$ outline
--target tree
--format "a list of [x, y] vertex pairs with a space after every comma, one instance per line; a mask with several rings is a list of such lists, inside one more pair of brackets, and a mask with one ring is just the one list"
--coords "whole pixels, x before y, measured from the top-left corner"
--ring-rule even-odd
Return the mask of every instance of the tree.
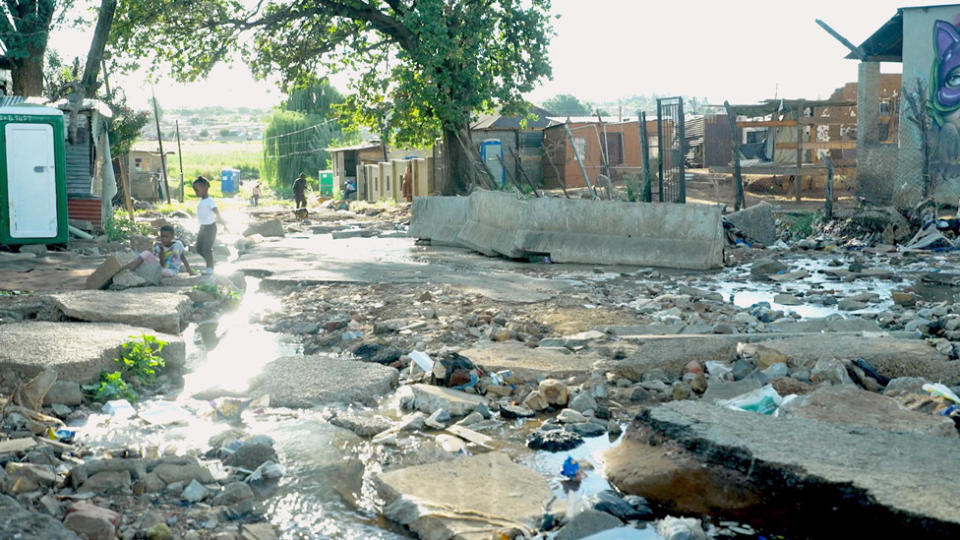
[[289, 188], [294, 178], [302, 171], [311, 176], [317, 171], [328, 167], [329, 154], [326, 150], [341, 134], [340, 126], [335, 122], [334, 110], [344, 101], [343, 96], [326, 81], [319, 81], [314, 84], [291, 92], [279, 109], [271, 117], [264, 133], [263, 156], [263, 174], [267, 181], [278, 188]]
[[[255, 75], [279, 74], [286, 85], [302, 86], [322, 72], [349, 70], [359, 73], [350, 86], [350, 94], [338, 111], [348, 123], [367, 126], [402, 145], [426, 145], [443, 136], [449, 170], [466, 171], [468, 125], [475, 114], [499, 106], [504, 114], [522, 114], [527, 107], [521, 96], [551, 72], [546, 52], [552, 32], [549, 17], [550, 0], [306, 0], [300, 1], [266, 0], [249, 9], [236, 0], [155, 0], [148, 2], [124, 2], [118, 10], [117, 31], [112, 35], [113, 47], [136, 60], [149, 58], [156, 67], [163, 60], [171, 63], [175, 77], [189, 81], [209, 73], [211, 67], [238, 49], [249, 60]], [[449, 191], [464, 191], [469, 187], [460, 179]], [[250, 43], [243, 39], [247, 31], [253, 33]]]
[[592, 113], [589, 103], [579, 101], [576, 97], [570, 94], [560, 94], [542, 103], [542, 107], [558, 116], [586, 116]]
[[50, 31], [63, 21], [65, 11], [73, 5], [73, 0], [9, 0], [0, 5], [0, 42], [5, 50], [4, 56], [11, 62], [14, 94], [25, 96], [39, 96], [43, 94], [43, 67]]

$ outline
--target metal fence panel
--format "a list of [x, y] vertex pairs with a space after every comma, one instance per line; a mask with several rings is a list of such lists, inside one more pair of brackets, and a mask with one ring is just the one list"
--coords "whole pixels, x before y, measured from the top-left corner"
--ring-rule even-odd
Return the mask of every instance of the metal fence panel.
[[684, 124], [683, 101], [680, 97], [657, 99], [658, 119], [659, 174], [659, 202], [668, 202], [685, 203], [686, 195], [684, 158], [686, 154]]

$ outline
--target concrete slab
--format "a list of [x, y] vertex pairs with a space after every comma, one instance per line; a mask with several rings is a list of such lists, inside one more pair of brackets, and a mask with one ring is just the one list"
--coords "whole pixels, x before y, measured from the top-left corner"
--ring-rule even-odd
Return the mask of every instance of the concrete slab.
[[779, 408], [778, 416], [804, 418], [837, 424], [860, 426], [895, 432], [907, 432], [951, 439], [956, 442], [958, 433], [953, 420], [944, 416], [905, 409], [895, 399], [864, 390], [852, 385], [822, 386], [810, 394], [800, 396]]
[[145, 292], [135, 293], [120, 291], [86, 290], [53, 294], [48, 297], [55, 303], [57, 309], [69, 318], [89, 322], [113, 322], [148, 328], [164, 333], [178, 334], [185, 324], [191, 304], [189, 298], [184, 295], [166, 292]]
[[760, 203], [740, 211], [729, 214], [725, 218], [742, 231], [748, 239], [769, 246], [777, 241], [776, 219], [773, 210], [773, 206], [763, 200]]
[[374, 477], [374, 485], [385, 504], [383, 512], [386, 517], [408, 527], [423, 540], [488, 540], [497, 529], [516, 527], [531, 529], [537, 527], [548, 503], [553, 496], [549, 486], [543, 476], [528, 468], [514, 463], [503, 453], [496, 452], [386, 472]]
[[526, 201], [518, 199], [515, 194], [503, 192], [477, 191], [470, 195], [469, 200], [467, 217], [457, 237], [457, 242], [488, 256], [501, 255], [510, 258], [519, 258], [525, 256], [525, 251], [518, 243], [518, 232], [522, 229], [529, 207]]
[[533, 381], [547, 377], [565, 378], [572, 376], [588, 375], [596, 363], [604, 358], [595, 353], [589, 352], [573, 353], [554, 348], [530, 348], [519, 342], [506, 342], [494, 343], [477, 344], [474, 348], [464, 350], [459, 353], [489, 371], [511, 370], [515, 376], [527, 381]]
[[153, 335], [167, 344], [161, 353], [169, 367], [182, 367], [185, 360], [185, 344], [179, 336], [157, 332], [151, 329], [112, 323], [77, 323], [32, 321], [3, 325], [0, 329], [0, 369], [7, 369], [26, 377], [33, 377], [46, 368], [56, 368], [60, 380], [74, 381], [85, 384], [97, 381], [101, 371], [116, 369], [112, 359], [118, 356], [121, 345], [129, 341], [139, 339], [142, 334]]
[[251, 384], [247, 394], [254, 398], [269, 395], [271, 406], [298, 408], [307, 408], [327, 403], [358, 403], [372, 405], [381, 396], [392, 391], [397, 385], [399, 373], [396, 369], [374, 363], [340, 359], [326, 356], [315, 355], [303, 357], [284, 357], [267, 364], [261, 374]]
[[413, 397], [412, 405], [414, 409], [421, 411], [427, 414], [431, 414], [440, 409], [445, 409], [453, 417], [465, 416], [475, 410], [477, 406], [486, 404], [486, 397], [447, 388], [425, 384], [414, 384], [407, 387], [412, 391]]
[[[960, 517], [953, 500], [953, 488], [960, 480], [960, 459], [956, 440], [842, 425], [799, 418], [781, 418], [730, 410], [698, 401], [677, 401], [644, 411], [632, 425], [622, 443], [604, 454], [605, 472], [613, 484], [626, 493], [642, 495], [671, 512], [702, 513], [733, 519], [803, 537], [955, 538], [960, 532]], [[841, 519], [822, 519], [827, 514]]]

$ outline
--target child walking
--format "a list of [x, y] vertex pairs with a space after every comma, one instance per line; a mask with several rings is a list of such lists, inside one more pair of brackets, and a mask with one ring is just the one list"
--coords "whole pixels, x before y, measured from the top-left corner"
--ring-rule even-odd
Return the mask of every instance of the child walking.
[[214, 272], [214, 264], [213, 247], [217, 232], [218, 221], [226, 231], [226, 226], [218, 210], [214, 199], [209, 196], [209, 180], [202, 176], [198, 176], [192, 184], [194, 191], [200, 199], [197, 206], [197, 218], [200, 226], [197, 238], [196, 249], [205, 261], [206, 265], [203, 274], [208, 275]]
[[153, 247], [152, 251], [144, 251], [126, 267], [131, 270], [136, 270], [143, 262], [160, 264], [162, 277], [174, 277], [179, 273], [181, 266], [189, 273], [193, 275], [193, 270], [190, 266], [185, 255], [185, 248], [181, 240], [174, 238], [175, 230], [172, 225], [163, 225], [160, 229], [160, 240]]

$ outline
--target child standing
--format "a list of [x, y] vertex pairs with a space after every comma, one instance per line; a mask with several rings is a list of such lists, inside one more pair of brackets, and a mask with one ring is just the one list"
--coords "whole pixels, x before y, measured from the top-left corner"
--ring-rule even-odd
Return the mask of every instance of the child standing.
[[185, 256], [185, 248], [182, 242], [174, 239], [175, 231], [173, 225], [163, 225], [160, 229], [160, 241], [154, 245], [152, 251], [144, 251], [126, 267], [133, 271], [145, 262], [160, 264], [162, 277], [174, 277], [179, 273], [181, 265], [188, 273], [194, 274]]
[[196, 251], [204, 258], [206, 265], [203, 274], [208, 275], [213, 273], [214, 265], [213, 247], [217, 232], [217, 222], [221, 223], [226, 231], [226, 226], [216, 206], [214, 199], [209, 196], [209, 180], [199, 175], [192, 185], [196, 194], [200, 199], [197, 206], [197, 218], [200, 226], [197, 238]]

